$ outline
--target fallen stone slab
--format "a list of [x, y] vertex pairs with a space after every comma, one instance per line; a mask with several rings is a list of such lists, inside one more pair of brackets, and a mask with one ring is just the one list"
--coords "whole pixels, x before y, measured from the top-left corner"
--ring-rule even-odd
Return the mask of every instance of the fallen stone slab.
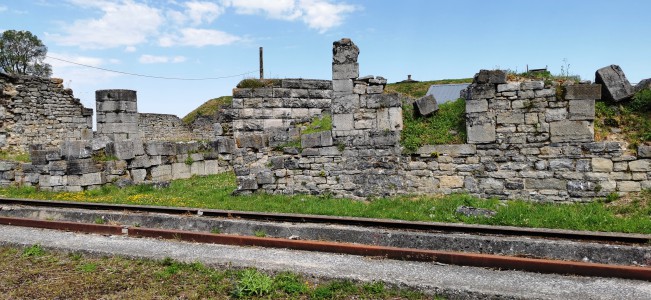
[[618, 102], [629, 99], [634, 94], [634, 90], [621, 68], [617, 65], [609, 65], [611, 66], [604, 67], [596, 71], [595, 76], [595, 83], [602, 85], [602, 99], [609, 101]]
[[438, 110], [438, 105], [437, 101], [433, 95], [428, 95], [419, 99], [414, 102], [414, 107], [418, 113], [419, 114], [423, 116], [427, 116], [430, 115]]

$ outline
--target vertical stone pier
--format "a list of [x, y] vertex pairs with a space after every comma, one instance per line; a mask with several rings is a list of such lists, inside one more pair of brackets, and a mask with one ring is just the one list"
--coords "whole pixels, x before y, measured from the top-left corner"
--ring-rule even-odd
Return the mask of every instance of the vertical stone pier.
[[394, 147], [398, 145], [402, 128], [402, 104], [397, 94], [384, 94], [384, 88], [387, 82], [385, 78], [378, 76], [359, 76], [359, 65], [357, 61], [360, 49], [349, 39], [345, 38], [333, 43], [333, 59], [332, 63], [333, 77], [333, 95], [331, 108], [333, 116], [333, 136], [337, 144], [356, 147]]
[[114, 141], [120, 141], [130, 139], [136, 139], [140, 138], [138, 123], [137, 96], [136, 91], [130, 90], [123, 90], [119, 89], [115, 90], [97, 90], [96, 92], [97, 134], [107, 136]]

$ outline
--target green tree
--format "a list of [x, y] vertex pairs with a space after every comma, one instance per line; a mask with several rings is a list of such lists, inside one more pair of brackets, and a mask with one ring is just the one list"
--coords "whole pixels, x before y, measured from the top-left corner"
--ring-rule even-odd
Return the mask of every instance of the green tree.
[[51, 65], [44, 63], [47, 52], [47, 48], [40, 39], [29, 31], [24, 31], [8, 30], [3, 32], [0, 38], [0, 70], [6, 73], [14, 75], [29, 75], [45, 77], [50, 77], [52, 73]]

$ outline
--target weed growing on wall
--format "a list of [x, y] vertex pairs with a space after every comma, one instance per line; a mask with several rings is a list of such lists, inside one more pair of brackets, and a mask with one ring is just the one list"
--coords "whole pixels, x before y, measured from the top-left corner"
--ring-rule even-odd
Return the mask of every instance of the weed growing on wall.
[[635, 94], [630, 102], [613, 104], [602, 101], [598, 101], [595, 106], [595, 139], [599, 141], [607, 139], [607, 137], [616, 133], [628, 143], [631, 150], [635, 150], [638, 145], [651, 142], [651, 90], [647, 89]]

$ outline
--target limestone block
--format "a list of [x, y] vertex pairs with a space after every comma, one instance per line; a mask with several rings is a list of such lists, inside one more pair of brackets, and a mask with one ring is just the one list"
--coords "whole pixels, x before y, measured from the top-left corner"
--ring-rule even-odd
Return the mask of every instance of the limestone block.
[[416, 153], [420, 155], [427, 156], [433, 155], [438, 157], [442, 156], [459, 157], [474, 155], [477, 154], [476, 145], [468, 144], [459, 144], [455, 145], [425, 145], [419, 148]]
[[479, 143], [487, 143], [494, 142], [496, 138], [496, 128], [494, 118], [491, 114], [481, 114], [474, 116], [469, 116], [467, 115], [466, 119], [467, 135], [468, 143], [474, 144]]
[[354, 120], [352, 112], [347, 114], [333, 114], [332, 118], [333, 122], [333, 130], [346, 131], [350, 130], [354, 130]]
[[384, 89], [384, 86], [382, 85], [370, 85], [372, 86], [368, 86], [366, 90], [366, 93], [371, 94], [379, 94], [383, 93]]
[[263, 122], [264, 130], [270, 130], [276, 128], [280, 128], [284, 127], [283, 120], [281, 119], [265, 119]]
[[543, 179], [533, 178], [525, 178], [525, 189], [544, 190], [567, 190], [567, 181], [565, 180], [554, 178], [547, 178]]
[[358, 56], [360, 52], [358, 47], [348, 38], [342, 38], [341, 40], [333, 42], [333, 64], [339, 64], [344, 63], [357, 62]]
[[176, 148], [175, 144], [171, 142], [161, 141], [150, 141], [145, 144], [145, 153], [152, 156], [165, 155], [176, 155]]
[[206, 165], [204, 161], [194, 161], [190, 166], [190, 171], [191, 175], [203, 176], [207, 175], [205, 165]]
[[191, 170], [190, 165], [189, 165], [184, 162], [179, 162], [181, 163], [173, 163], [171, 166], [171, 173], [172, 179], [186, 179], [191, 177]]
[[172, 179], [172, 166], [170, 165], [159, 165], [161, 166], [156, 166], [151, 168], [151, 180], [155, 182], [160, 181], [168, 181]]
[[145, 169], [131, 169], [130, 172], [131, 178], [135, 184], [139, 184], [144, 182], [146, 178], [147, 172]]
[[551, 159], [549, 162], [549, 169], [553, 171], [574, 171], [574, 163], [572, 159]]
[[238, 177], [237, 180], [238, 185], [237, 190], [257, 190], [258, 186], [256, 178], [251, 176], [247, 176], [245, 177]]
[[364, 94], [366, 93], [366, 89], [368, 85], [365, 83], [356, 83], [354, 84], [353, 93], [358, 94]]
[[467, 99], [473, 100], [486, 99], [490, 99], [495, 97], [495, 87], [490, 84], [473, 84], [467, 87]]
[[601, 99], [601, 85], [595, 84], [577, 84], [573, 85], [569, 85], [564, 87], [564, 92], [563, 96], [565, 100], [597, 100]]
[[637, 150], [637, 154], [639, 158], [651, 158], [651, 146], [645, 145], [639, 145]]
[[204, 163], [205, 174], [208, 175], [212, 175], [221, 173], [221, 171], [219, 165], [219, 161], [217, 160], [205, 160]]
[[524, 123], [524, 113], [509, 112], [506, 112], [502, 113], [498, 113], [496, 116], [497, 124], [520, 124]]
[[389, 119], [389, 126], [391, 130], [402, 130], [403, 128], [403, 123], [402, 108], [400, 107], [392, 107], [388, 109]]
[[526, 81], [521, 83], [521, 90], [536, 90], [543, 89], [544, 87], [544, 82], [542, 81]]
[[499, 84], [497, 86], [497, 92], [502, 92], [519, 91], [520, 89], [520, 82], [507, 82], [509, 83]]
[[135, 156], [134, 145], [134, 141], [130, 140], [125, 140], [123, 141], [116, 141], [114, 144], [114, 155], [120, 160], [124, 160], [133, 159]]
[[360, 107], [359, 101], [360, 96], [356, 94], [346, 94], [348, 95], [336, 96], [332, 99], [331, 109], [333, 114], [339, 114], [352, 113]]
[[638, 159], [640, 160], [631, 161], [627, 164], [629, 164], [629, 170], [633, 172], [646, 172], [651, 171], [651, 160], [647, 159]]
[[595, 76], [595, 83], [601, 84], [602, 93], [602, 99], [609, 101], [618, 102], [628, 99], [634, 94], [634, 90], [621, 68], [617, 65], [609, 65], [611, 66], [604, 67], [596, 71]]
[[390, 127], [389, 114], [389, 109], [387, 108], [380, 108], [382, 109], [377, 109], [376, 115], [376, 119], [377, 129], [380, 130], [395, 130]]
[[464, 184], [464, 177], [462, 176], [438, 176], [440, 188], [463, 188]]
[[588, 121], [578, 121], [562, 120], [564, 121], [550, 122], [550, 138], [551, 142], [592, 142], [594, 139], [594, 128], [592, 123]]
[[242, 135], [236, 137], [235, 141], [238, 148], [247, 148], [260, 149], [264, 148], [268, 144], [268, 140], [267, 135], [263, 134], [248, 134]]
[[482, 84], [501, 84], [506, 83], [506, 73], [501, 70], [480, 70], [479, 73], [475, 74], [474, 78], [473, 83]]
[[91, 157], [92, 149], [91, 145], [89, 141], [65, 141], [61, 146], [61, 153], [64, 158], [69, 159], [74, 159], [87, 158]]
[[91, 159], [73, 159], [71, 160], [67, 160], [67, 168], [66, 173], [70, 175], [82, 175], [82, 174], [98, 172], [99, 170], [96, 163]]
[[352, 79], [336, 79], [334, 80], [333, 81], [333, 89], [334, 95], [349, 94], [353, 92], [353, 88], [354, 88]]
[[219, 153], [224, 154], [228, 154], [233, 153], [236, 147], [235, 146], [235, 142], [232, 138], [226, 137], [218, 137], [213, 145], [218, 152]]
[[548, 88], [546, 89], [536, 90], [534, 94], [536, 98], [537, 97], [541, 97], [539, 98], [548, 97], [555, 97], [556, 93], [556, 90], [552, 88]]
[[261, 184], [259, 185], [266, 184], [270, 184], [274, 183], [274, 176], [272, 172], [267, 170], [260, 172], [256, 175], [257, 184]]
[[364, 95], [360, 96], [360, 101], [366, 103], [366, 108], [378, 108], [397, 107], [401, 107], [401, 102], [398, 94], [370, 94], [368, 95]]
[[414, 107], [417, 112], [421, 115], [423, 116], [427, 116], [437, 111], [438, 109], [438, 105], [437, 101], [433, 95], [429, 95], [422, 97], [415, 101], [414, 103]]
[[617, 190], [621, 192], [637, 192], [641, 191], [641, 186], [640, 182], [634, 181], [620, 181], [618, 182], [617, 183]]
[[546, 110], [545, 115], [545, 121], [548, 122], [556, 121], [560, 121], [568, 119], [568, 113], [566, 108], [551, 108]]
[[359, 77], [359, 63], [347, 63], [343, 64], [332, 64], [332, 76], [333, 80], [346, 79], [353, 79]]
[[484, 112], [488, 111], [488, 101], [485, 99], [476, 100], [472, 100], [468, 99], [467, 101], [466, 99], [466, 113], [469, 113]]
[[570, 100], [568, 106], [569, 104], [569, 116], [570, 120], [594, 120], [595, 116], [595, 100], [591, 99], [586, 100]]
[[107, 182], [103, 179], [103, 174], [100, 172], [96, 172], [94, 173], [82, 174], [79, 179], [79, 180], [78, 184], [70, 184], [70, 181], [69, 183], [70, 185], [83, 186], [101, 185]]
[[520, 90], [522, 91], [518, 91], [517, 94], [520, 99], [531, 99], [535, 97], [535, 93], [534, 90]]

